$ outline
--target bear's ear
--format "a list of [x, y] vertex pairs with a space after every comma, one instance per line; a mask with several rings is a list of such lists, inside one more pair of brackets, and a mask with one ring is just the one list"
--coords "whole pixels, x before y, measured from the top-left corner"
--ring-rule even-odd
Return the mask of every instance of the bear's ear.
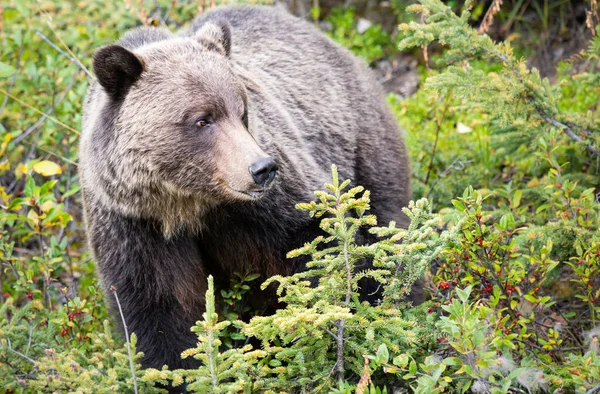
[[221, 20], [216, 20], [205, 23], [194, 35], [194, 38], [209, 49], [218, 51], [226, 57], [230, 57], [231, 47], [231, 26], [227, 21]]
[[93, 64], [95, 74], [100, 84], [111, 98], [118, 100], [124, 97], [128, 90], [138, 79], [144, 70], [143, 61], [134, 54], [121, 46], [115, 45], [109, 45], [98, 50], [94, 55]]

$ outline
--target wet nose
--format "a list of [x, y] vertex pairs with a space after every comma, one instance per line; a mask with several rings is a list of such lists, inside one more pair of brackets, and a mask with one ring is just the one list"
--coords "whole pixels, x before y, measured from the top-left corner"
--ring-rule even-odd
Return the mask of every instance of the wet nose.
[[278, 169], [277, 164], [272, 158], [268, 157], [266, 158], [262, 158], [253, 163], [249, 168], [249, 171], [253, 179], [256, 184], [261, 186], [266, 187], [271, 183], [275, 176]]

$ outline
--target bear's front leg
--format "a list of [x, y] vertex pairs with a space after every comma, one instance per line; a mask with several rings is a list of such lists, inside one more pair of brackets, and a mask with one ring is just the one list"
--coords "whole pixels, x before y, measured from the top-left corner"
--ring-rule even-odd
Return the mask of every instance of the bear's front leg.
[[138, 339], [137, 350], [145, 353], [141, 363], [145, 367], [160, 368], [166, 364], [170, 369], [198, 367], [195, 359], [181, 359], [181, 352], [196, 345], [196, 336], [190, 330], [196, 321], [201, 319], [204, 311], [204, 300], [207, 284], [198, 249], [193, 236], [180, 234], [167, 239], [163, 234], [158, 223], [148, 219], [130, 218], [88, 203], [86, 207], [87, 211], [89, 239], [115, 319], [121, 321], [115, 298], [110, 289], [115, 286], [129, 334], [135, 333]]

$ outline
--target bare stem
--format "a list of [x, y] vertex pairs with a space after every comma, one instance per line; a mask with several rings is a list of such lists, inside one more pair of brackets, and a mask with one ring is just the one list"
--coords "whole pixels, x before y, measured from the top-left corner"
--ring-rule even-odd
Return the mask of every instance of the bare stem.
[[[575, 133], [572, 128], [548, 116], [544, 111], [540, 110], [539, 111], [540, 116], [547, 122], [558, 128], [562, 129], [571, 139], [577, 142], [584, 142], [584, 140]], [[600, 150], [589, 144], [585, 147], [588, 151], [596, 155], [600, 155]]]
[[341, 319], [336, 322], [337, 330], [336, 341], [337, 345], [336, 362], [336, 368], [337, 376], [338, 380], [344, 380], [344, 360], [343, 356], [344, 344], [344, 336], [343, 338], [345, 323], [345, 319]]
[[[585, 142], [582, 138], [577, 135], [571, 127], [567, 125], [562, 123], [548, 115], [544, 109], [536, 106], [537, 111], [541, 118], [555, 127], [562, 129], [571, 139], [577, 142]], [[488, 52], [493, 54], [497, 56], [506, 66], [508, 66], [513, 73], [517, 78], [521, 84], [525, 85], [523, 77], [519, 71], [509, 60], [507, 56], [500, 52], [492, 52], [488, 50]], [[590, 144], [588, 144], [586, 148], [591, 153], [596, 155], [600, 155], [600, 150], [599, 150]]]
[[127, 326], [125, 320], [119, 300], [115, 286], [111, 286], [111, 290], [113, 293], [117, 304], [124, 329], [127, 346], [128, 355], [130, 367], [131, 372], [134, 386], [134, 394], [138, 394], [136, 377], [135, 372], [133, 360], [131, 353], [131, 346], [128, 333]]
[[22, 357], [34, 365], [36, 364], [35, 360], [20, 352], [13, 349], [12, 348], [11, 342], [9, 338], [7, 338], [8, 350]]
[[36, 30], [36, 35], [40, 37], [41, 38], [53, 48], [85, 72], [87, 76], [91, 79], [95, 78], [94, 77], [87, 68], [86, 68], [75, 58], [65, 52], [61, 49], [43, 34], [41, 32], [37, 31]]
[[597, 385], [589, 390], [586, 394], [596, 394], [600, 393], [600, 384]]
[[72, 127], [60, 121], [54, 117], [42, 111], [19, 99], [5, 90], [0, 88], [0, 92], [6, 95], [20, 104], [32, 110], [41, 115], [45, 116], [49, 119], [78, 135], [81, 133]]

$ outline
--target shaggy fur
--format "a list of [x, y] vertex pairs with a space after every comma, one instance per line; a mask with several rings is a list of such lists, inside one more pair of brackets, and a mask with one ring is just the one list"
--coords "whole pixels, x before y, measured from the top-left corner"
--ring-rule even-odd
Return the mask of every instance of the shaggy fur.
[[[265, 279], [274, 274], [287, 274], [300, 268], [299, 263], [287, 261], [284, 254], [319, 235], [318, 223], [294, 208], [296, 203], [313, 200], [313, 192], [330, 180], [330, 164], [337, 163], [341, 178], [349, 178], [371, 190], [373, 211], [382, 224], [394, 219], [401, 225], [406, 221], [400, 210], [410, 199], [410, 171], [402, 136], [385, 102], [380, 87], [366, 66], [309, 24], [275, 9], [247, 6], [220, 8], [199, 17], [189, 29], [176, 36], [163, 29], [140, 29], [130, 32], [115, 46], [99, 50], [94, 64], [101, 83], [92, 85], [86, 99], [80, 153], [80, 172], [89, 242], [105, 287], [116, 286], [129, 331], [138, 334], [138, 349], [146, 353], [142, 363], [147, 367], [192, 367], [196, 361], [179, 359], [181, 351], [195, 345], [195, 335], [188, 330], [203, 314], [207, 275], [212, 274], [225, 287], [234, 272], [255, 271]], [[253, 160], [272, 156], [280, 167], [272, 187], [259, 190], [261, 198], [246, 193], [253, 183], [247, 169]], [[208, 113], [216, 120], [208, 132], [193, 128], [199, 115]]]

